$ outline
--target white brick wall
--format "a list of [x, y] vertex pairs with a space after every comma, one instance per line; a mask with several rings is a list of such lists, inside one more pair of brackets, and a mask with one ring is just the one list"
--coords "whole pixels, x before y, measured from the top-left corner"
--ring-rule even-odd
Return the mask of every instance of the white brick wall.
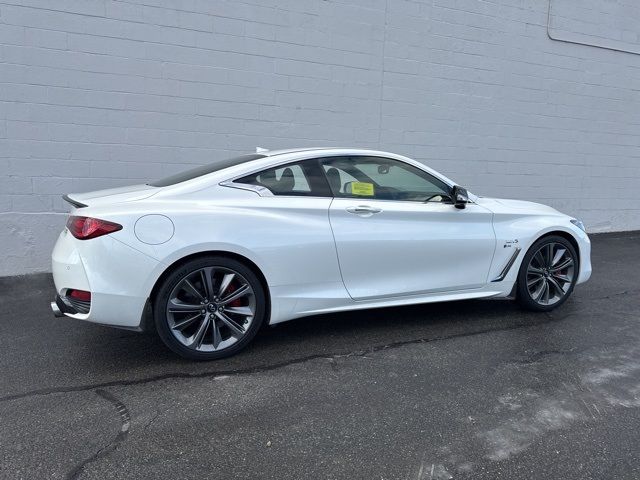
[[[197, 164], [262, 147], [342, 145], [388, 149], [420, 159], [480, 194], [538, 200], [583, 218], [591, 231], [640, 229], [640, 55], [573, 43], [588, 37], [590, 43], [636, 51], [639, 30], [637, 6], [628, 0], [552, 0], [551, 35], [566, 41], [553, 41], [547, 34], [548, 2], [543, 0], [115, 0], [0, 0], [0, 243], [3, 247], [0, 275], [48, 270], [50, 249], [66, 217], [60, 194], [142, 182]], [[621, 22], [598, 18], [612, 13], [621, 17]]]

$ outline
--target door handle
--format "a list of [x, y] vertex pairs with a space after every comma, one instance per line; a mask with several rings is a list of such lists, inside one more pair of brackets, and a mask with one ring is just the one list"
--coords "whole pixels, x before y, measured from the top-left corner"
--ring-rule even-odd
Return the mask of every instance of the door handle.
[[353, 214], [368, 216], [378, 213], [382, 212], [382, 209], [365, 205], [361, 205], [357, 206], [351, 206], [346, 208], [346, 211]]

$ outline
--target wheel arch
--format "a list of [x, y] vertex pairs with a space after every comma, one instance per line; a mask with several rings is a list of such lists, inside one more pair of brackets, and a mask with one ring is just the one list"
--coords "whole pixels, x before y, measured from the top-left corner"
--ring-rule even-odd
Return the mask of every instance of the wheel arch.
[[576, 252], [577, 258], [578, 276], [580, 272], [580, 266], [581, 254], [579, 244], [576, 238], [570, 233], [566, 231], [562, 230], [552, 230], [543, 234], [539, 236], [532, 242], [531, 246], [540, 240], [547, 237], [552, 236], [559, 236], [564, 238], [570, 242]]
[[[158, 291], [167, 276], [187, 262], [197, 258], [215, 255], [233, 259], [245, 264], [258, 278], [264, 290], [266, 302], [265, 310], [266, 316], [263, 324], [269, 324], [271, 313], [271, 297], [269, 287], [265, 275], [255, 262], [245, 256], [234, 252], [222, 250], [206, 250], [186, 255], [176, 260], [165, 268], [156, 280], [150, 292], [147, 304], [150, 313], [152, 314], [153, 304]], [[142, 323], [148, 324], [146, 321]]]

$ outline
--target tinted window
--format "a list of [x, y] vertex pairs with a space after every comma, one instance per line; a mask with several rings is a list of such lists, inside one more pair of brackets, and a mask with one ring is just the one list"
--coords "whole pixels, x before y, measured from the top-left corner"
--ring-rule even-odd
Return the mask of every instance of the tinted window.
[[231, 158], [210, 164], [197, 167], [156, 181], [149, 183], [148, 185], [156, 187], [164, 187], [176, 184], [218, 171], [250, 161], [266, 157], [265, 155], [257, 154], [249, 154]]
[[440, 202], [449, 200], [449, 187], [443, 182], [423, 171], [406, 163], [388, 158], [364, 157], [331, 157], [322, 160], [322, 165], [333, 195], [337, 197], [368, 198], [386, 200], [415, 201], [419, 202], [432, 201]]
[[272, 168], [235, 180], [235, 183], [255, 185], [267, 188], [272, 194], [277, 195], [308, 196], [331, 196], [326, 180], [316, 159], [312, 159], [284, 165]]

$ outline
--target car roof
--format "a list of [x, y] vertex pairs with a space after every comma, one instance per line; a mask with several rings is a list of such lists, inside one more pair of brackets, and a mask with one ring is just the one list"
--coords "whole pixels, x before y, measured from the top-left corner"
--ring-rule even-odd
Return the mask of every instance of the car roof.
[[[257, 147], [255, 151], [269, 157], [287, 154], [306, 152], [322, 152], [338, 150], [343, 150], [347, 148], [342, 147], [312, 147], [298, 148], [282, 149], [272, 150], [264, 149]], [[367, 149], [362, 151], [368, 151]]]

